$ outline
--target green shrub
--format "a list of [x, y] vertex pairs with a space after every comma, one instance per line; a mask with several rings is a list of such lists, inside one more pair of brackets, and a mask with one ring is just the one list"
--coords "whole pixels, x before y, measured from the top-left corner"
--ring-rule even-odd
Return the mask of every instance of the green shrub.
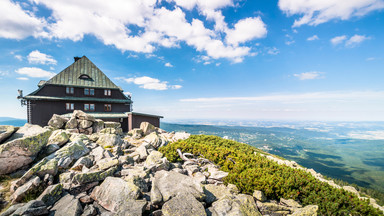
[[370, 206], [367, 200], [359, 200], [357, 196], [347, 191], [335, 188], [326, 183], [321, 182], [308, 173], [302, 170], [294, 169], [284, 165], [280, 165], [254, 152], [260, 152], [267, 154], [254, 147], [244, 144], [214, 136], [200, 135], [192, 135], [189, 139], [172, 143], [159, 149], [171, 162], [181, 161], [176, 151], [177, 149], [207, 158], [220, 166], [222, 170], [230, 173], [225, 179], [225, 183], [230, 183], [234, 184], [240, 189], [242, 193], [252, 194], [254, 190], [262, 190], [269, 199], [278, 199], [282, 198], [298, 200], [305, 205], [309, 205], [313, 204], [319, 206], [319, 214], [324, 215], [383, 215], [381, 211]]

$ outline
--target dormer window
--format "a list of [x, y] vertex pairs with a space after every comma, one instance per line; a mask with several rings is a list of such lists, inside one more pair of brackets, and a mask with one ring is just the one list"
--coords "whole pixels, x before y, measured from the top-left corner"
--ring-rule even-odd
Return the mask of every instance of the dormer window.
[[87, 80], [91, 80], [92, 79], [89, 75], [85, 74], [81, 74], [79, 77], [79, 79]]

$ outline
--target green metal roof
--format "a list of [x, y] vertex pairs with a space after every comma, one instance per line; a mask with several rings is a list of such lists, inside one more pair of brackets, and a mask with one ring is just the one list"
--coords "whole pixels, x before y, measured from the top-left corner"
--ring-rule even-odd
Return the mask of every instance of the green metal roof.
[[121, 103], [129, 103], [132, 101], [129, 99], [122, 99], [104, 98], [86, 97], [63, 97], [45, 96], [28, 95], [24, 97], [24, 99], [31, 100], [43, 100], [62, 101], [89, 101], [102, 102]]
[[[83, 56], [65, 69], [46, 82], [45, 84], [72, 86], [87, 87], [100, 88], [119, 89], [119, 87], [114, 84], [100, 69], [85, 56]], [[90, 77], [90, 79], [82, 79], [78, 78], [82, 75], [86, 75]]]
[[[128, 116], [128, 114], [123, 112], [119, 113], [96, 112], [88, 112], [86, 113], [96, 118], [127, 118]], [[72, 113], [68, 113], [61, 115], [62, 117], [69, 118], [72, 116]]]

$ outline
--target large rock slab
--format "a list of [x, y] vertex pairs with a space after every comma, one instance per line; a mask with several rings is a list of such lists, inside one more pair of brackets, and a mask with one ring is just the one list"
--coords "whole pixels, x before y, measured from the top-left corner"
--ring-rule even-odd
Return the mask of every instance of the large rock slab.
[[228, 196], [224, 197], [213, 203], [211, 208], [208, 209], [212, 212], [212, 216], [225, 216], [223, 215], [232, 216], [261, 216], [261, 214], [258, 210], [257, 206], [252, 196], [243, 194], [240, 194], [236, 196]]
[[42, 201], [46, 204], [44, 205], [50, 206], [60, 199], [64, 191], [63, 188], [62, 184], [54, 184], [56, 185], [52, 185], [46, 188], [43, 192], [37, 199]]
[[227, 188], [225, 185], [221, 184], [221, 185], [208, 184], [204, 186], [204, 192], [206, 195], [205, 202], [208, 204], [210, 204], [226, 196], [231, 196], [235, 194], [236, 194], [231, 188]]
[[302, 208], [297, 209], [293, 212], [292, 216], [317, 216], [317, 214], [318, 206], [316, 205], [309, 205]]
[[16, 215], [14, 216], [23, 215], [31, 216], [38, 215], [46, 215], [48, 212], [46, 205], [42, 201], [32, 200], [27, 203], [17, 204], [13, 206], [12, 206], [6, 211], [1, 214], [1, 216], [5, 216]]
[[96, 120], [94, 116], [93, 118], [93, 116], [86, 113], [80, 110], [75, 110], [72, 115], [72, 117], [74, 117], [81, 120], [86, 120], [94, 122]]
[[0, 144], [14, 133], [16, 129], [14, 126], [10, 126], [0, 125]]
[[82, 214], [83, 210], [81, 205], [78, 199], [76, 199], [73, 195], [67, 194], [58, 201], [52, 208], [49, 215], [54, 216], [79, 216]]
[[65, 145], [64, 144], [68, 141], [70, 137], [68, 133], [64, 130], [54, 130], [48, 140], [48, 144], [55, 144], [59, 146]]
[[34, 160], [36, 156], [43, 148], [47, 144], [49, 136], [51, 135], [52, 131], [48, 129], [45, 129], [37, 125], [25, 124], [8, 139], [6, 143], [0, 145], [0, 174], [7, 174], [12, 172], [30, 163]]
[[47, 155], [47, 159], [53, 159], [58, 161], [58, 167], [61, 168], [67, 168], [74, 160], [78, 160], [81, 157], [89, 152], [89, 150], [85, 145], [82, 140], [78, 139], [68, 144], [67, 144], [63, 147], [54, 153], [48, 156]]
[[150, 134], [151, 133], [156, 131], [156, 127], [151, 124], [148, 122], [142, 122], [140, 125], [140, 129], [141, 129], [144, 135], [145, 136]]
[[82, 184], [99, 181], [103, 180], [109, 176], [113, 176], [113, 174], [117, 171], [117, 167], [111, 167], [111, 168], [105, 171], [102, 170], [98, 171], [94, 171], [83, 173], [76, 174], [72, 179], [73, 183], [78, 184]]
[[36, 176], [37, 177], [32, 178], [26, 183], [20, 187], [12, 194], [10, 198], [12, 201], [12, 203], [15, 203], [19, 202], [25, 197], [29, 194], [33, 193], [37, 191], [39, 186], [41, 182], [40, 178]]
[[188, 216], [205, 216], [207, 215], [205, 211], [204, 207], [198, 200], [197, 201], [193, 195], [186, 193], [175, 196], [164, 204], [162, 208], [162, 214], [165, 216], [181, 216], [179, 215]]
[[65, 124], [68, 120], [65, 118], [59, 115], [55, 114], [54, 114], [50, 120], [49, 119], [48, 125], [54, 128], [59, 129], [63, 128], [65, 125]]
[[170, 198], [174, 197], [178, 194], [183, 193], [189, 193], [193, 195], [197, 199], [200, 201], [204, 200], [205, 196], [203, 189], [200, 184], [199, 184], [191, 177], [172, 171], [168, 172], [168, 171], [163, 170], [156, 173], [152, 182], [151, 198], [152, 204], [157, 204], [168, 201]]
[[98, 204], [107, 210], [120, 215], [125, 215], [122, 213], [126, 212], [128, 216], [129, 215], [141, 215], [146, 205], [146, 201], [136, 200], [140, 195], [140, 192], [138, 187], [130, 182], [126, 182], [119, 178], [111, 177], [107, 177], [101, 185], [97, 187], [92, 191], [91, 198], [95, 200]]
[[121, 137], [115, 134], [100, 134], [99, 138], [96, 143], [99, 145], [105, 147], [103, 148], [110, 147], [121, 145], [123, 141], [122, 141]]

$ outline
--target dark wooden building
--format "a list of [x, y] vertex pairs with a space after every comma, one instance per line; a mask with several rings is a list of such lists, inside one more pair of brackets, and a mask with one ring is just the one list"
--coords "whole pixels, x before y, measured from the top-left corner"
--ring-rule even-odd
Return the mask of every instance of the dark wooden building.
[[126, 96], [121, 88], [117, 86], [94, 64], [85, 56], [80, 58], [75, 56], [75, 62], [49, 80], [39, 82], [37, 90], [26, 96], [21, 98], [27, 106], [27, 113], [28, 123], [46, 126], [53, 114], [68, 116], [75, 110], [82, 110], [85, 112], [105, 121], [115, 121], [121, 123], [123, 131], [127, 131], [139, 127], [141, 122], [147, 121], [159, 128], [161, 116], [138, 113], [132, 112], [132, 101], [130, 96]]

